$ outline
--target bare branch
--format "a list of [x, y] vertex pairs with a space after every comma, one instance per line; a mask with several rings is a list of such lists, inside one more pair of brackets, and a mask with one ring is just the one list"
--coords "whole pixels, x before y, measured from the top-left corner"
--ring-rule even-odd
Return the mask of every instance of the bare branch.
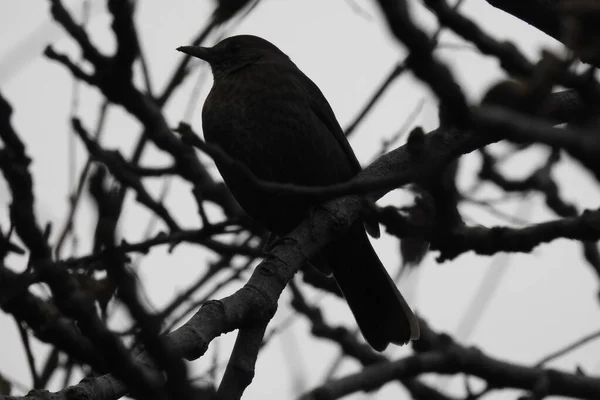
[[540, 223], [524, 228], [494, 227], [490, 228], [480, 227], [460, 227], [446, 234], [442, 233], [438, 236], [431, 237], [432, 247], [440, 252], [439, 261], [452, 259], [465, 252], [472, 251], [484, 255], [491, 255], [500, 252], [519, 252], [528, 253], [534, 248], [543, 243], [562, 238], [595, 242], [600, 240], [600, 210], [586, 211], [579, 217], [570, 217], [548, 222]]
[[407, 4], [405, 0], [378, 0], [380, 5], [387, 19], [388, 24], [394, 35], [408, 47], [410, 54], [406, 64], [416, 76], [428, 84], [448, 110], [457, 126], [464, 127], [468, 125], [469, 117], [469, 111], [466, 99], [460, 87], [455, 81], [449, 69], [439, 61], [433, 57], [434, 42], [428, 38], [426, 34], [418, 28], [410, 18]]

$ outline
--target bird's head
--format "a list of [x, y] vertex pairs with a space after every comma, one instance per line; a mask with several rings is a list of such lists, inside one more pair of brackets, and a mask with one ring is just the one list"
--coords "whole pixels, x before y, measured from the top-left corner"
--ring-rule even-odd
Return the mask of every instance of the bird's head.
[[274, 45], [268, 41], [259, 37], [250, 35], [240, 35], [227, 38], [212, 47], [190, 46], [183, 46], [176, 49], [191, 56], [204, 60], [209, 63], [214, 74], [215, 78], [226, 75], [239, 70], [247, 66], [262, 62], [275, 62], [280, 61], [289, 62], [288, 56], [286, 55]]

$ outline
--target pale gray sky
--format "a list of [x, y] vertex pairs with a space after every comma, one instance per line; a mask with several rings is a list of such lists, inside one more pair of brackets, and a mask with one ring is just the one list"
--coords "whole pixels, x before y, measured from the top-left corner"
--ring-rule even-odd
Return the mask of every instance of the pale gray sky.
[[[498, 358], [529, 364], [570, 341], [599, 328], [598, 281], [582, 258], [580, 245], [563, 240], [537, 248], [532, 254], [484, 257], [468, 254], [438, 266], [430, 254], [419, 273], [401, 285], [417, 311], [435, 328], [453, 334]], [[367, 14], [357, 13], [346, 1], [300, 0], [265, 0], [228, 34], [247, 33], [265, 37], [280, 47], [318, 84], [330, 102], [342, 126], [346, 126], [393, 65], [405, 55], [404, 49], [390, 36], [374, 1], [354, 0]], [[69, 123], [72, 78], [65, 68], [44, 58], [40, 52], [48, 42], [78, 58], [76, 48], [50, 20], [47, 1], [22, 0], [0, 3], [0, 89], [15, 108], [13, 122], [34, 161], [32, 165], [40, 222], [54, 221], [56, 234], [67, 211]], [[247, 389], [245, 399], [297, 397], [291, 371], [302, 378], [301, 389], [306, 390], [317, 385], [339, 351], [328, 342], [312, 340], [306, 323], [300, 318], [260, 355], [253, 384]], [[149, 63], [154, 88], [160, 89], [181, 55], [173, 49], [186, 44], [207, 19], [213, 2], [193, 0], [139, 1], [137, 17], [143, 47]], [[408, 74], [400, 78], [350, 140], [361, 162], [366, 165], [379, 150], [383, 139], [392, 135], [424, 98], [425, 107], [415, 122], [427, 130], [437, 127], [435, 99], [425, 87]], [[163, 248], [153, 250], [141, 263], [141, 277], [149, 301], [160, 309], [202, 271], [207, 252], [181, 244], [172, 255]], [[467, 0], [461, 9], [494, 36], [514, 41], [533, 60], [543, 48], [562, 49], [556, 42], [527, 25], [478, 0]], [[490, 84], [503, 75], [496, 61], [467, 48], [439, 50], [437, 54], [448, 63], [470, 99], [476, 101]], [[12, 319], [0, 313], [0, 373], [28, 384], [30, 380], [23, 351]], [[588, 174], [572, 163], [563, 163], [556, 172], [564, 196], [583, 207], [597, 207], [600, 196]], [[111, 107], [103, 144], [129, 154], [141, 128], [120, 109]], [[179, 222], [188, 227], [197, 226], [196, 209], [187, 184], [175, 179], [166, 202]], [[103, 1], [93, 0], [89, 30], [93, 39], [103, 50], [110, 51], [114, 43]], [[482, 281], [499, 281], [489, 305], [472, 331], [462, 319]], [[572, 371], [577, 364], [590, 373], [598, 373], [599, 343], [590, 344], [550, 365]], [[141, 238], [140, 226], [147, 224], [148, 213], [129, 199], [120, 227], [123, 237], [132, 242]], [[174, 127], [183, 117], [199, 72], [195, 72], [166, 109], [168, 120]], [[97, 91], [82, 85], [78, 113], [87, 127], [94, 126], [101, 99]], [[521, 219], [541, 222], [552, 217], [539, 197], [532, 196], [531, 208], [509, 203], [503, 210], [511, 213], [522, 212]], [[399, 264], [396, 239], [385, 236], [374, 244], [381, 258], [392, 274]], [[343, 302], [328, 298], [321, 302], [329, 322], [348, 323], [352, 317]], [[87, 203], [79, 214], [80, 253], [88, 251], [92, 221]], [[507, 171], [522, 177], [541, 156], [538, 150], [514, 159]], [[469, 217], [482, 224], [504, 223], [483, 210], [471, 206], [462, 208]], [[411, 1], [413, 12], [429, 31], [435, 29], [435, 19], [415, 1]], [[7, 228], [7, 207], [9, 200], [4, 181], [0, 180], [0, 225]], [[478, 160], [472, 157], [465, 161], [460, 186], [468, 187]], [[211, 362], [215, 342], [206, 357], [189, 365], [194, 377], [206, 370]], [[392, 383], [370, 397], [376, 399], [396, 399], [402, 389]], [[200, 132], [200, 107], [210, 85], [210, 77], [203, 87], [191, 124]], [[144, 164], [164, 165], [169, 159], [153, 149], [145, 153]], [[285, 294], [271, 327], [287, 319], [291, 314]], [[234, 334], [218, 339], [219, 357], [226, 361]], [[443, 34], [440, 42], [450, 44], [463, 43], [452, 34]], [[450, 389], [458, 394], [463, 392], [462, 380], [452, 379]], [[25, 259], [10, 257], [9, 266], [21, 269]], [[358, 366], [347, 361], [337, 374], [351, 372]], [[158, 196], [161, 185], [156, 181], [147, 182], [151, 192]], [[390, 348], [387, 352], [394, 357], [404, 355], [408, 349]], [[508, 399], [516, 396], [498, 392], [485, 399]], [[81, 16], [81, 0], [66, 2]], [[85, 161], [83, 149], [77, 141], [79, 167]], [[487, 186], [483, 193], [491, 198], [500, 192]], [[43, 353], [48, 349], [34, 340], [35, 349]], [[238, 287], [230, 287], [219, 296], [232, 292]], [[350, 397], [356, 399], [369, 397], [361, 394]], [[433, 384], [444, 384], [441, 380], [431, 379]]]

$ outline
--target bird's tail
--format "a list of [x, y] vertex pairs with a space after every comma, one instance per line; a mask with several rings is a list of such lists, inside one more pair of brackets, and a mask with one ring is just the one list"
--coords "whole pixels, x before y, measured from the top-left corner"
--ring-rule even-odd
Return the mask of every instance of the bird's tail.
[[335, 278], [351, 310], [366, 341], [377, 351], [382, 351], [391, 343], [402, 345], [419, 337], [419, 324], [413, 313], [379, 259], [370, 243], [361, 223], [357, 221], [341, 239], [327, 247], [327, 260], [331, 267]]

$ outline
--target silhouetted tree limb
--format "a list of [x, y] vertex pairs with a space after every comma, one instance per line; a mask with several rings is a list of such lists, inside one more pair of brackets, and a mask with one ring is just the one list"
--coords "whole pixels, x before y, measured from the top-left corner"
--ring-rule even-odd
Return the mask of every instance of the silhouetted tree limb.
[[[98, 208], [94, 252], [78, 257], [53, 260], [48, 227], [43, 230], [36, 216], [33, 183], [26, 148], [11, 125], [11, 106], [0, 96], [0, 168], [12, 194], [10, 222], [29, 254], [29, 268], [19, 275], [3, 264], [0, 268], [0, 308], [15, 318], [25, 339], [29, 333], [54, 347], [40, 374], [29, 357], [37, 386], [43, 390], [56, 368], [65, 368], [65, 387], [76, 364], [97, 375], [54, 393], [38, 389], [24, 398], [117, 398], [126, 394], [146, 398], [240, 398], [254, 377], [257, 357], [265, 342], [264, 333], [276, 310], [281, 293], [297, 271], [322, 248], [345, 232], [354, 220], [366, 213], [376, 214], [389, 232], [403, 239], [429, 240], [442, 261], [469, 251], [489, 255], [505, 252], [529, 252], [538, 245], [560, 238], [582, 241], [586, 258], [600, 275], [600, 256], [596, 244], [600, 236], [600, 210], [578, 213], [578, 206], [560, 196], [560, 182], [551, 174], [564, 150], [600, 180], [600, 143], [597, 138], [600, 86], [591, 69], [582, 73], [571, 68], [578, 59], [598, 66], [596, 13], [589, 2], [531, 1], [517, 5], [497, 0], [488, 2], [536, 26], [569, 46], [574, 53], [563, 59], [546, 51], [538, 61], [529, 61], [515, 45], [498, 40], [443, 0], [424, 1], [442, 24], [476, 46], [481, 53], [496, 58], [514, 80], [502, 80], [489, 89], [481, 105], [470, 105], [446, 65], [434, 56], [438, 36], [429, 37], [411, 18], [406, 0], [378, 0], [392, 34], [409, 49], [408, 59], [394, 67], [363, 111], [349, 124], [348, 135], [374, 106], [382, 92], [407, 68], [428, 85], [441, 101], [440, 127], [427, 134], [415, 128], [405, 144], [385, 154], [352, 181], [325, 187], [305, 187], [258, 180], [244, 165], [196, 137], [189, 126], [181, 125], [176, 136], [166, 122], [162, 109], [190, 72], [188, 56], [182, 58], [160, 94], [153, 94], [145, 66], [146, 88], [138, 88], [133, 81], [135, 61], [142, 62], [132, 0], [107, 0], [116, 46], [114, 55], [102, 55], [82, 25], [78, 24], [60, 0], [49, 0], [53, 17], [73, 39], [92, 68], [84, 70], [67, 55], [48, 47], [44, 53], [79, 79], [98, 89], [107, 100], [124, 108], [143, 128], [130, 159], [102, 147], [75, 118], [73, 126], [91, 156], [105, 165], [120, 184], [114, 191], [104, 188], [104, 169], [97, 169], [87, 186]], [[422, 336], [408, 357], [392, 361], [363, 344], [347, 329], [326, 324], [318, 308], [308, 304], [292, 282], [293, 308], [310, 321], [314, 337], [326, 338], [364, 366], [359, 372], [327, 382], [303, 398], [335, 398], [361, 390], [374, 390], [391, 381], [400, 381], [415, 399], [454, 399], [418, 380], [422, 373], [475, 375], [486, 382], [487, 390], [468, 394], [472, 399], [497, 388], [516, 388], [530, 392], [529, 399], [555, 395], [600, 399], [600, 379], [502, 361], [474, 348], [465, 347], [446, 334], [436, 333], [422, 320]], [[559, 219], [516, 228], [471, 226], [463, 221], [459, 206], [463, 200], [455, 184], [461, 156], [478, 149], [484, 160], [477, 179], [493, 182], [502, 192], [540, 192]], [[247, 220], [228, 190], [199, 161], [194, 147], [239, 170], [254, 186], [274, 192], [314, 197], [326, 202], [309, 213], [304, 222], [265, 253], [260, 248], [262, 230]], [[149, 311], [139, 298], [136, 278], [128, 263], [127, 253], [146, 253], [156, 246], [168, 244], [171, 249], [183, 241], [216, 251], [220, 258], [206, 266], [205, 272], [159, 314]], [[167, 208], [149, 195], [141, 179], [150, 176], [160, 178], [181, 177], [191, 184], [202, 228], [181, 229]], [[235, 330], [239, 333], [222, 381], [207, 388], [196, 387], [189, 381], [183, 358], [194, 360], [205, 355], [210, 343], [220, 335]], [[116, 229], [127, 190], [134, 190], [139, 201], [170, 228], [170, 233], [163, 232], [132, 243], [118, 240]], [[486, 146], [503, 140], [513, 143], [515, 152], [537, 144], [552, 148], [546, 162], [522, 180], [502, 175]], [[219, 0], [213, 13], [192, 42], [200, 45], [221, 23], [259, 3], [246, 0]], [[103, 312], [113, 294], [129, 311], [135, 326], [117, 336], [98, 315], [97, 303]], [[409, 184], [418, 184], [420, 196], [414, 206], [379, 208], [372, 203], [390, 190]], [[139, 161], [149, 141], [173, 159], [169, 166], [140, 166]], [[209, 301], [227, 284], [238, 281], [258, 257], [264, 258], [244, 285], [231, 296]], [[204, 201], [211, 201], [224, 211], [225, 220], [211, 224], [204, 211]], [[10, 242], [12, 227], [6, 237], [0, 233], [0, 255], [21, 250], [19, 243]], [[305, 278], [326, 291], [337, 292], [332, 279], [317, 279], [305, 268]], [[183, 326], [169, 333], [181, 316], [168, 317], [182, 311], [197, 311]], [[30, 286], [41, 283], [51, 288], [48, 300], [31, 293]], [[199, 299], [190, 296], [211, 284]], [[122, 338], [132, 338], [134, 344], [128, 348]], [[568, 88], [553, 94], [556, 85]], [[88, 180], [84, 172], [79, 191]], [[216, 278], [229, 267], [224, 279]]]

